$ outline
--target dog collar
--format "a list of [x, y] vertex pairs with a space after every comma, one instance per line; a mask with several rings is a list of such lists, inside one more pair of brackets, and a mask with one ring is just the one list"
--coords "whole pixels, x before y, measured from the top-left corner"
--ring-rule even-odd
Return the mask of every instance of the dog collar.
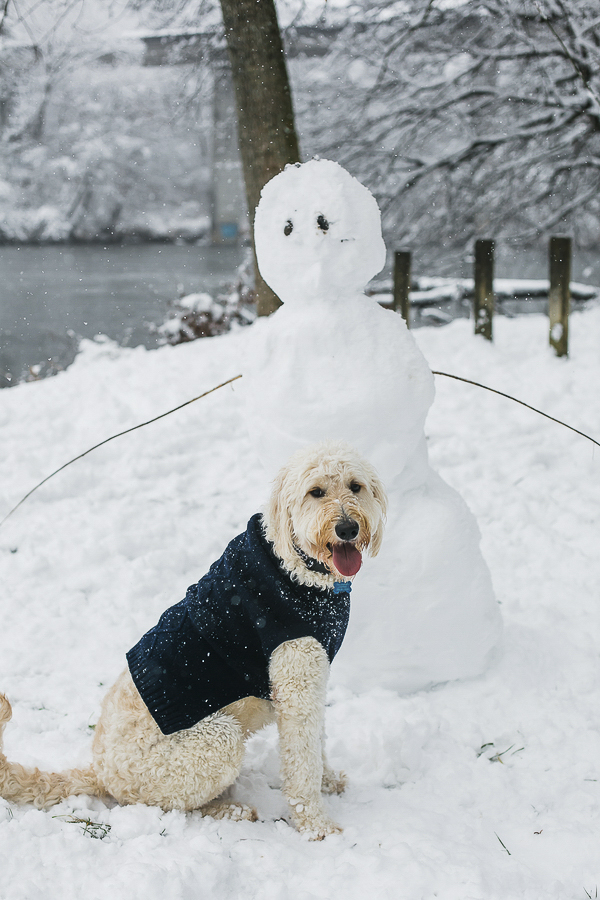
[[[294, 544], [294, 549], [302, 560], [307, 569], [323, 574], [331, 575], [331, 573], [327, 566], [323, 563], [309, 556]], [[333, 590], [334, 594], [346, 593], [350, 593], [352, 589], [352, 582], [342, 581], [335, 581], [333, 585]]]
[[294, 543], [293, 548], [302, 560], [307, 569], [317, 572], [321, 574], [330, 575], [331, 573], [328, 567], [320, 561], [310, 557]]

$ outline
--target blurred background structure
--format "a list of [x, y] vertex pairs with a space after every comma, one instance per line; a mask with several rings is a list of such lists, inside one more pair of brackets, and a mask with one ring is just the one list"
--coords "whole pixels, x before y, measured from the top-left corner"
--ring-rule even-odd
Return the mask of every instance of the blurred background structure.
[[[594, 0], [491, 0], [450, 4], [419, 0], [334, 3], [279, 0], [278, 9], [292, 87], [297, 131], [304, 160], [314, 154], [335, 158], [369, 186], [383, 207], [385, 228], [398, 245], [466, 247], [477, 234], [528, 242], [556, 230], [569, 230], [580, 247], [596, 245], [600, 236], [600, 25]], [[2, 147], [0, 166], [0, 236], [3, 240], [190, 239], [211, 235], [215, 240], [235, 240], [246, 232], [224, 37], [218, 4], [204, 0], [165, 3], [160, 0], [42, 0], [4, 0], [0, 31], [0, 123]]]
[[[598, 280], [600, 228], [600, 23], [596, 0], [277, 0], [256, 4], [218, 0], [0, 0], [0, 243], [14, 278], [0, 288], [0, 377], [8, 345], [26, 339], [34, 323], [31, 310], [9, 322], [4, 309], [22, 304], [14, 285], [34, 304], [53, 304], [64, 261], [52, 262], [50, 247], [163, 243], [164, 253], [150, 271], [173, 270], [173, 285], [158, 288], [162, 314], [168, 299], [191, 290], [214, 289], [214, 273], [230, 266], [232, 282], [251, 232], [246, 192], [255, 198], [262, 182], [287, 161], [316, 155], [337, 160], [371, 189], [381, 206], [387, 246], [411, 251], [419, 274], [465, 276], [470, 273], [475, 238], [495, 240], [498, 276], [545, 277], [547, 238], [565, 233], [574, 239], [574, 277]], [[277, 11], [293, 108], [271, 123], [262, 108], [242, 96], [250, 73], [264, 56], [264, 77], [273, 67], [266, 57], [276, 42], [272, 33], [262, 51], [248, 35], [266, 36], [260, 17], [269, 6]], [[7, 255], [10, 248], [48, 247], [41, 264], [32, 255], [27, 268], [39, 269], [51, 285], [46, 298], [35, 285], [24, 287], [22, 257]], [[180, 254], [169, 257], [166, 245], [187, 246], [204, 255], [205, 267], [192, 280]], [[264, 144], [242, 168], [238, 123], [243, 115], [242, 149], [256, 151], [257, 139], [247, 130], [262, 123]], [[245, 67], [233, 91], [230, 62], [233, 33], [239, 38], [238, 59]], [[91, 284], [96, 275], [90, 250], [82, 270], [72, 270], [73, 283]], [[276, 163], [269, 159], [276, 137], [294, 131], [299, 144], [283, 147]], [[155, 279], [144, 288], [142, 265], [134, 271], [141, 289], [153, 294]], [[88, 316], [73, 325], [76, 335], [87, 334]], [[239, 18], [224, 28], [222, 12], [229, 8]], [[525, 252], [536, 263], [520, 268]]]

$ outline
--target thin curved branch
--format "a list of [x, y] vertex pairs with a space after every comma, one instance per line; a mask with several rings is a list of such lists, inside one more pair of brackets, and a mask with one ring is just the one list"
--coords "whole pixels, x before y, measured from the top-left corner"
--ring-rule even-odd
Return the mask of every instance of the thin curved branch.
[[0, 35], [2, 34], [5, 22], [7, 17], [10, 0], [3, 0], [0, 13]]

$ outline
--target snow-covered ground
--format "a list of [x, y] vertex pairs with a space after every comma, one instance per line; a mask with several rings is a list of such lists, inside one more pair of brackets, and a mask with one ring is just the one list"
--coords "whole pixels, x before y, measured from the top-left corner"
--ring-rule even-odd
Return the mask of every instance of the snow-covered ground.
[[[326, 800], [345, 833], [312, 844], [287, 825], [279, 785], [276, 734], [269, 729], [253, 738], [234, 795], [259, 808], [259, 823], [236, 823], [137, 806], [112, 809], [99, 800], [73, 797], [46, 813], [0, 801], [0, 899], [58, 898], [176, 900], [259, 898], [266, 900], [385, 900], [545, 900], [596, 897], [600, 878], [600, 451], [586, 440], [501, 397], [438, 376], [437, 396], [426, 426], [433, 465], [465, 498], [477, 517], [506, 627], [501, 653], [493, 668], [479, 678], [404, 697], [379, 689], [356, 695], [333, 683], [327, 713], [330, 759], [350, 777], [346, 794]], [[167, 606], [178, 601], [266, 498], [268, 486], [242, 426], [239, 396], [230, 386], [158, 422], [113, 442], [72, 465], [35, 493], [0, 529], [0, 687], [13, 701], [14, 717], [4, 735], [8, 758], [47, 769], [85, 763], [102, 695], [124, 665], [124, 654]], [[0, 517], [48, 473], [96, 442], [164, 411], [237, 374], [246, 331], [153, 351], [87, 342], [73, 367], [53, 378], [0, 392]], [[475, 379], [512, 394], [596, 437], [600, 436], [600, 306], [571, 316], [571, 359], [558, 361], [547, 346], [547, 320], [540, 316], [496, 320], [494, 345], [472, 336], [472, 323], [460, 319], [443, 329], [423, 328], [414, 334], [432, 368]]]

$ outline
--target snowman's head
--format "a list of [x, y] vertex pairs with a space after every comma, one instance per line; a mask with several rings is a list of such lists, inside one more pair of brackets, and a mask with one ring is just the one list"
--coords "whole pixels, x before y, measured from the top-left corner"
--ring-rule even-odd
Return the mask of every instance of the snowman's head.
[[290, 165], [265, 185], [256, 211], [254, 231], [258, 267], [264, 280], [286, 304], [314, 299], [334, 299], [362, 290], [370, 279], [381, 270], [385, 262], [385, 246], [382, 238], [380, 212], [374, 197], [368, 190], [337, 163], [327, 160], [312, 160], [304, 164]]

